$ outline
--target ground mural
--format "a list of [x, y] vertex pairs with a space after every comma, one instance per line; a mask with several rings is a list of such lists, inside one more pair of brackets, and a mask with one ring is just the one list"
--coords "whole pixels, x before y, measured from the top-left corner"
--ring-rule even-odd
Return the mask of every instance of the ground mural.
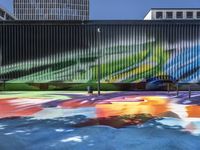
[[[199, 100], [200, 96], [199, 92], [193, 92], [191, 99], [189, 101], [187, 92], [181, 92], [177, 97], [175, 92], [168, 93], [166, 92], [110, 92], [104, 93], [100, 96], [87, 94], [83, 92], [72, 92], [56, 91], [52, 92], [1, 92], [0, 97], [0, 149], [11, 149], [14, 145], [18, 148], [25, 149], [28, 145], [30, 149], [37, 149], [43, 147], [50, 149], [62, 149], [66, 148], [71, 149], [92, 149], [96, 147], [98, 149], [105, 149], [113, 146], [113, 142], [118, 142], [122, 140], [121, 144], [127, 149], [131, 149], [129, 144], [134, 142], [130, 140], [130, 132], [134, 138], [139, 135], [142, 141], [147, 142], [148, 136], [150, 136], [150, 132], [152, 132], [153, 139], [158, 137], [163, 133], [163, 137], [158, 141], [153, 141], [151, 149], [157, 149], [161, 146], [163, 141], [167, 142], [171, 139], [167, 136], [177, 137], [181, 136], [182, 140], [186, 140], [190, 139], [191, 142], [196, 143], [199, 141], [200, 133], [200, 111]], [[105, 142], [100, 144], [98, 141], [105, 140], [114, 136], [120, 134], [121, 140], [119, 137], [114, 139], [109, 143]], [[116, 144], [114, 149], [123, 149], [122, 147]], [[144, 147], [136, 142], [138, 149], [143, 148]], [[13, 140], [11, 145], [4, 141]], [[190, 147], [187, 149], [195, 149], [199, 146], [195, 147]], [[186, 142], [178, 146], [185, 146]], [[178, 143], [171, 143], [176, 147]], [[37, 140], [41, 138], [43, 142]], [[34, 141], [34, 145], [29, 146]]]

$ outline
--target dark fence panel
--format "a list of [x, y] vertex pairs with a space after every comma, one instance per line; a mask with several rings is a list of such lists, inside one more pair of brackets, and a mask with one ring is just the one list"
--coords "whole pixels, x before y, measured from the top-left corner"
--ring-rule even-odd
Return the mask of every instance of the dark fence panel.
[[98, 60], [100, 60], [101, 78], [101, 83], [123, 83], [158, 82], [166, 81], [186, 83], [199, 83], [200, 67], [200, 26], [199, 22], [190, 23], [186, 22], [146, 22], [144, 21], [127, 23], [122, 21], [112, 23], [104, 21], [103, 23], [99, 22], [73, 23], [57, 23], [45, 22], [41, 23], [25, 22], [18, 22], [0, 23], [0, 80], [6, 80], [12, 83], [25, 83], [23, 82], [36, 83], [62, 82], [65, 83], [96, 83], [98, 75]]

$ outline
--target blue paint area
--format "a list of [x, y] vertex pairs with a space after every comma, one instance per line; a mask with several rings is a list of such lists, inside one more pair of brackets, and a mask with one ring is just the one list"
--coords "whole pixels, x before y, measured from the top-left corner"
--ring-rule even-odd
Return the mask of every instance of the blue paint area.
[[[187, 48], [179, 50], [176, 50], [176, 53], [172, 54], [171, 55], [172, 58], [168, 61], [168, 63], [163, 66], [165, 66], [164, 69], [166, 74], [173, 74], [173, 78], [178, 79], [182, 82], [190, 82], [195, 80], [198, 81], [199, 79], [199, 73], [200, 73], [199, 69], [200, 59], [200, 55], [198, 55], [200, 48], [199, 50], [199, 46], [195, 46], [193, 47]], [[180, 62], [184, 62], [182, 63], [180, 65]]]
[[1, 125], [0, 134], [1, 134], [0, 139], [0, 149], [5, 150], [17, 149], [24, 150], [36, 150], [40, 149], [57, 150], [72, 150], [70, 149], [79, 150], [104, 150], [108, 149], [125, 150], [132, 150], [133, 148], [137, 150], [145, 149], [154, 150], [164, 149], [165, 150], [177, 149], [194, 150], [198, 150], [200, 145], [199, 143], [200, 137], [191, 135], [187, 132], [182, 132], [182, 123], [177, 119], [167, 119], [164, 121], [161, 120], [159, 121], [154, 120], [147, 123], [142, 126], [131, 126], [119, 129], [114, 128], [106, 126], [96, 126], [80, 128], [74, 128], [73, 125], [87, 119], [83, 114], [79, 116], [75, 116], [63, 118], [59, 118], [52, 120], [31, 120], [31, 118], [25, 118], [5, 119], [0, 121], [0, 127]]

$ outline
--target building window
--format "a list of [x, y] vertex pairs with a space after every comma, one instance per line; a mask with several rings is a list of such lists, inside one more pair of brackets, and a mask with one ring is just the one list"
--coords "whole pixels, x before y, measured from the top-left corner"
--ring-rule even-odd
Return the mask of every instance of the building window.
[[200, 19], [200, 12], [197, 12], [197, 18]]
[[163, 12], [156, 12], [156, 19], [162, 19], [163, 17]]
[[177, 12], [176, 15], [177, 20], [178, 19], [182, 19], [183, 17], [183, 12]]
[[173, 12], [166, 12], [166, 18], [168, 19], [172, 19], [173, 17]]
[[193, 18], [193, 12], [188, 12], [186, 13], [187, 15], [188, 20], [189, 19]]

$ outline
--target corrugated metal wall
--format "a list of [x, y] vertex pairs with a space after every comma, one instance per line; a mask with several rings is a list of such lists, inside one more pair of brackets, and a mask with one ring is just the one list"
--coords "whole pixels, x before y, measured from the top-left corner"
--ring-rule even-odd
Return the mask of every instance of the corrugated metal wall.
[[[180, 82], [199, 82], [199, 71], [200, 61], [199, 55], [200, 45], [200, 25], [198, 22], [192, 23], [172, 23], [174, 22], [162, 23], [153, 22], [127, 23], [95, 23], [82, 24], [52, 23], [8, 23], [0, 24], [0, 58], [1, 63], [0, 74], [0, 80], [9, 80], [9, 82], [44, 82], [57, 81], [75, 83], [81, 83], [96, 82], [98, 73], [98, 59], [100, 59], [101, 77], [101, 81], [107, 83], [126, 83], [139, 82], [160, 76], [176, 80]], [[100, 32], [97, 31], [99, 27]]]

